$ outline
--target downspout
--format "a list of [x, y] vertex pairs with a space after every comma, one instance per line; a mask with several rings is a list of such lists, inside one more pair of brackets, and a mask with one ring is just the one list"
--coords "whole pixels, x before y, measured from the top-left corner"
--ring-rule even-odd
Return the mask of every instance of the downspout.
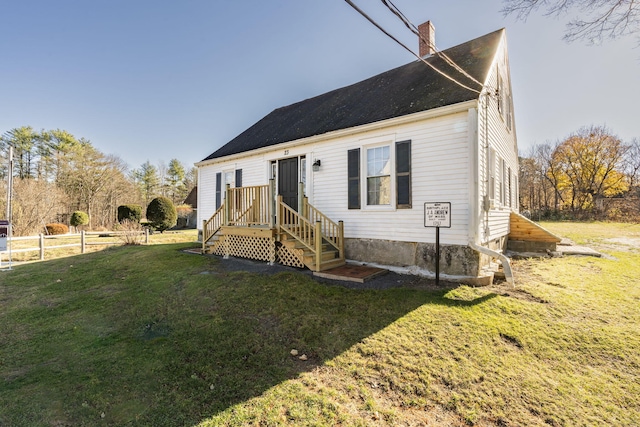
[[506, 280], [515, 288], [515, 283], [512, 272], [509, 259], [508, 257], [501, 253], [480, 245], [474, 242], [475, 241], [470, 241], [469, 244], [470, 247], [475, 250], [486, 255], [494, 257], [500, 259], [504, 270]]
[[488, 106], [490, 98], [490, 94], [488, 89], [485, 94], [484, 111], [484, 137], [485, 159], [485, 166], [484, 170], [485, 180], [485, 193], [483, 199], [483, 209], [485, 213], [483, 228], [483, 232], [485, 236], [489, 236], [489, 212], [491, 204], [489, 198], [491, 193], [490, 188], [491, 176], [489, 163], [491, 158], [490, 154], [490, 150], [488, 126]]
[[[483, 227], [486, 231], [488, 227], [489, 199], [489, 187], [490, 183], [489, 162], [490, 158], [489, 151], [490, 148], [488, 136], [488, 106], [490, 94], [487, 90], [485, 97], [484, 114], [484, 133], [485, 139], [484, 143], [486, 160], [485, 167], [485, 193], [483, 199], [483, 209], [485, 212], [486, 221]], [[478, 229], [476, 226], [473, 238], [469, 242], [469, 246], [476, 251], [492, 257], [497, 258], [501, 261], [507, 282], [515, 288], [515, 284], [509, 258], [500, 252], [493, 250], [481, 245], [478, 238]]]

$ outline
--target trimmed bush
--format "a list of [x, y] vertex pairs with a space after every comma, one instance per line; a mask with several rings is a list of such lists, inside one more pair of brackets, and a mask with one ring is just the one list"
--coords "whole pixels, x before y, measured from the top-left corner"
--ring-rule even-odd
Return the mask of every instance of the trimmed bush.
[[87, 213], [82, 211], [77, 211], [72, 214], [72, 215], [70, 219], [70, 225], [77, 227], [83, 225], [85, 225], [89, 223], [89, 217]]
[[153, 228], [161, 232], [176, 225], [177, 219], [177, 212], [172, 200], [166, 197], [160, 196], [152, 200], [147, 208], [146, 216]]
[[67, 226], [65, 224], [55, 223], [45, 224], [45, 228], [48, 235], [54, 235], [67, 234], [69, 230]]
[[142, 217], [142, 206], [133, 204], [125, 205], [118, 206], [117, 211], [117, 216], [118, 222], [122, 222], [126, 220], [135, 222], [139, 223]]

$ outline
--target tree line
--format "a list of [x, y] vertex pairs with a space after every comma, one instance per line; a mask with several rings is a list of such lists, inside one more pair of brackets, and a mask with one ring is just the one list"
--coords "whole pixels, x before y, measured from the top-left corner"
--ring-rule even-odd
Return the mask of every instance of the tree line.
[[520, 195], [520, 210], [531, 214], [534, 219], [589, 219], [640, 220], [640, 140], [634, 139], [629, 142], [624, 142], [603, 125], [584, 127], [561, 140], [551, 143], [538, 144], [532, 147], [527, 155], [520, 157], [519, 185]]
[[[0, 136], [0, 189], [5, 195], [8, 175], [8, 158], [9, 146], [13, 147], [13, 180], [12, 219], [14, 235], [26, 235], [43, 232], [46, 223], [70, 224], [71, 215], [77, 211], [85, 212], [89, 217], [88, 229], [111, 229], [117, 220], [117, 207], [124, 204], [146, 206], [157, 196], [164, 196], [172, 200], [174, 204], [181, 205], [189, 192], [196, 186], [197, 169], [187, 168], [177, 159], [170, 159], [168, 166], [163, 162], [157, 165], [146, 162], [138, 168], [130, 170], [126, 163], [117, 156], [102, 153], [85, 138], [78, 138], [67, 131], [58, 129], [36, 131], [29, 125], [9, 130]], [[0, 197], [0, 207], [3, 217], [6, 210], [6, 197]], [[188, 214], [188, 206], [180, 211]]]

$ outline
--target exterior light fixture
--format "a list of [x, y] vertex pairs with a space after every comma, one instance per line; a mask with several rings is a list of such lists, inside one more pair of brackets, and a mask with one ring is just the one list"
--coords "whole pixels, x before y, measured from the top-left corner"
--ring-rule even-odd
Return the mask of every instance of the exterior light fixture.
[[318, 159], [317, 158], [313, 164], [312, 163], [312, 168], [314, 172], [315, 172], [319, 171], [321, 165], [321, 161]]

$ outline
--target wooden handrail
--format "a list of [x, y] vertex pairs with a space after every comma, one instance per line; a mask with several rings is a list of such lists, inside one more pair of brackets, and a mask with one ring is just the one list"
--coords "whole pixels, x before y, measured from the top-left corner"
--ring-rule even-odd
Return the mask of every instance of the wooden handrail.
[[202, 247], [204, 252], [206, 243], [225, 225], [246, 226], [269, 225], [271, 221], [270, 190], [269, 184], [262, 186], [256, 186], [232, 188], [227, 188], [224, 202], [209, 219], [203, 221], [203, 236]]
[[216, 211], [209, 220], [203, 220], [203, 232], [202, 241], [203, 251], [205, 248], [206, 242], [208, 242], [220, 229], [225, 223], [224, 218], [224, 214], [225, 210], [223, 203]]
[[246, 187], [228, 188], [225, 203], [228, 203], [229, 216], [228, 225], [243, 226], [255, 226], [257, 225], [266, 226], [270, 225], [270, 208], [269, 204], [270, 198], [270, 189], [269, 185], [264, 185], [260, 186], [252, 186]]
[[[310, 204], [305, 201], [305, 214], [307, 218], [311, 223], [320, 222], [321, 224], [321, 232], [324, 239], [338, 250], [342, 252], [341, 248], [343, 247], [343, 228], [340, 224], [333, 221], [320, 211]], [[342, 253], [339, 255], [342, 257]]]
[[300, 242], [313, 253], [316, 266], [316, 271], [319, 271], [322, 258], [322, 243], [326, 242], [334, 247], [338, 251], [340, 259], [344, 259], [344, 231], [343, 222], [336, 223], [329, 218], [317, 209], [308, 203], [306, 197], [304, 198], [303, 205], [299, 213], [284, 203], [281, 196], [278, 196], [278, 226], [281, 231], [285, 232]]
[[[241, 227], [261, 226], [276, 227], [280, 233], [285, 233], [302, 244], [309, 251], [313, 254], [314, 264], [317, 271], [321, 268], [323, 244], [330, 245], [338, 251], [338, 257], [344, 261], [344, 228], [342, 220], [336, 223], [309, 203], [305, 196], [299, 204], [299, 211], [295, 210], [283, 202], [282, 196], [275, 197], [274, 183], [272, 179], [268, 185], [248, 187], [226, 188], [224, 202], [209, 220], [203, 221], [203, 252], [207, 242], [224, 226], [229, 225]], [[274, 207], [276, 212], [274, 222]]]
[[300, 242], [311, 251], [315, 253], [314, 225], [296, 211], [282, 201], [282, 196], [278, 196], [278, 208], [277, 225], [280, 230], [291, 236]]

